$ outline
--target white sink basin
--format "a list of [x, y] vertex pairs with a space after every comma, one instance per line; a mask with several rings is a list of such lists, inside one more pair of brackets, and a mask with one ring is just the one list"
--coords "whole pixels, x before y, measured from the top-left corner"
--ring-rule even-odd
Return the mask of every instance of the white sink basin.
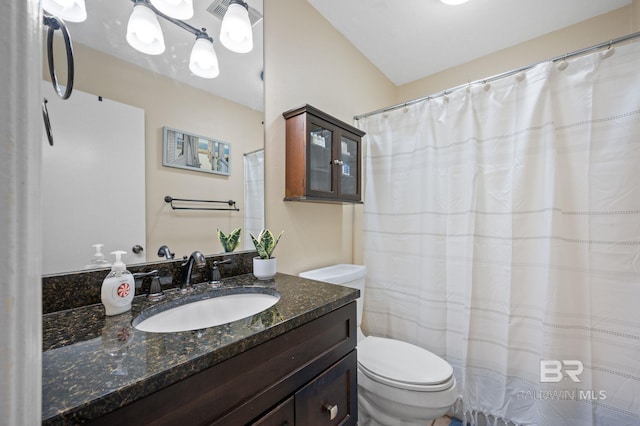
[[156, 332], [161, 333], [197, 330], [227, 323], [246, 318], [263, 311], [274, 305], [280, 299], [279, 295], [255, 293], [242, 293], [220, 296], [186, 303], [157, 313], [133, 325], [136, 329], [147, 332]]

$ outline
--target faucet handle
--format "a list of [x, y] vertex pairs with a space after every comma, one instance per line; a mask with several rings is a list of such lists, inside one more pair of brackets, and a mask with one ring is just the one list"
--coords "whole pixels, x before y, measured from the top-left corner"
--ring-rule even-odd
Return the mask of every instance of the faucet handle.
[[164, 294], [161, 285], [159, 276], [154, 276], [151, 283], [147, 297], [149, 299], [152, 301], [158, 301], [164, 298]]
[[142, 282], [144, 278], [151, 277], [152, 279], [147, 297], [151, 300], [156, 301], [160, 300], [165, 296], [162, 290], [159, 273], [157, 269], [148, 272], [144, 272], [134, 273], [133, 275], [136, 284], [136, 288], [140, 288], [142, 286]]
[[218, 268], [214, 265], [212, 269], [211, 280], [209, 281], [209, 285], [213, 287], [217, 287], [221, 282], [221, 276]]
[[134, 273], [133, 275], [135, 280], [136, 279], [141, 279], [146, 277], [155, 276], [159, 276], [159, 273], [157, 269], [147, 272], [142, 272]]
[[159, 274], [157, 269], [147, 272], [140, 272], [132, 274], [134, 278], [135, 282], [135, 288], [139, 288], [142, 286], [142, 282], [144, 278], [149, 277], [159, 277]]
[[232, 259], [227, 259], [223, 261], [215, 260], [213, 262], [213, 266], [211, 275], [211, 280], [208, 284], [213, 287], [217, 287], [221, 282], [221, 275], [219, 270], [218, 265], [223, 264], [231, 263]]

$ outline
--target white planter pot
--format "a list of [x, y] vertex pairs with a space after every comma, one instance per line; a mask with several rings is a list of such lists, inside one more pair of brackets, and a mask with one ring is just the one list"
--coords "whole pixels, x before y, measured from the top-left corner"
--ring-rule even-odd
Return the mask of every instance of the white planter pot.
[[259, 257], [253, 257], [253, 273], [256, 278], [260, 280], [266, 280], [270, 279], [274, 277], [276, 273], [276, 258], [266, 259], [262, 259]]

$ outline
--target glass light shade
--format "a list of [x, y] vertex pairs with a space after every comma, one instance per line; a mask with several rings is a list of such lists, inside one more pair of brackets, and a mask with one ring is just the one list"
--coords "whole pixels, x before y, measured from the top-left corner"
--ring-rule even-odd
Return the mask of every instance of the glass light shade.
[[192, 49], [190, 57], [189, 68], [195, 75], [205, 78], [216, 78], [219, 74], [219, 69], [218, 60], [212, 42], [205, 38], [197, 38]]
[[252, 50], [253, 44], [252, 29], [248, 14], [248, 10], [243, 6], [236, 3], [232, 3], [225, 14], [222, 22], [220, 36], [220, 42], [227, 48], [232, 51], [239, 53], [246, 53]]
[[132, 47], [141, 52], [153, 55], [157, 55], [163, 53], [165, 49], [163, 34], [155, 13], [148, 7], [143, 4], [139, 3], [135, 5], [128, 22], [126, 40]]
[[85, 0], [42, 0], [42, 6], [44, 10], [66, 21], [75, 22], [82, 22], [86, 20], [87, 14], [85, 4]]
[[164, 14], [176, 19], [184, 20], [192, 18], [194, 14], [193, 4], [193, 0], [151, 0], [151, 4], [157, 9]]
[[443, 3], [449, 5], [459, 5], [465, 3], [470, 0], [439, 0]]

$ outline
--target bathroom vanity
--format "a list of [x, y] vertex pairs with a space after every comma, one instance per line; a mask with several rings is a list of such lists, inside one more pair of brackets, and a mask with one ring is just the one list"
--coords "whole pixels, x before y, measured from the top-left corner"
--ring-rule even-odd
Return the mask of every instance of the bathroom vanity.
[[[237, 290], [261, 292], [266, 290], [279, 292], [280, 300], [270, 308], [251, 317], [202, 330], [166, 333], [147, 333], [133, 328], [132, 321], [152, 303], [143, 296], [135, 297], [132, 312], [105, 318], [103, 306], [96, 304], [47, 313], [43, 317], [43, 424], [136, 424], [305, 425], [356, 425], [357, 419], [356, 305], [357, 290], [281, 274], [269, 281], [257, 281], [251, 273], [224, 279], [220, 292]], [[166, 299], [157, 303], [167, 303], [181, 295], [169, 290]], [[194, 292], [211, 291], [206, 284], [199, 284]]]

